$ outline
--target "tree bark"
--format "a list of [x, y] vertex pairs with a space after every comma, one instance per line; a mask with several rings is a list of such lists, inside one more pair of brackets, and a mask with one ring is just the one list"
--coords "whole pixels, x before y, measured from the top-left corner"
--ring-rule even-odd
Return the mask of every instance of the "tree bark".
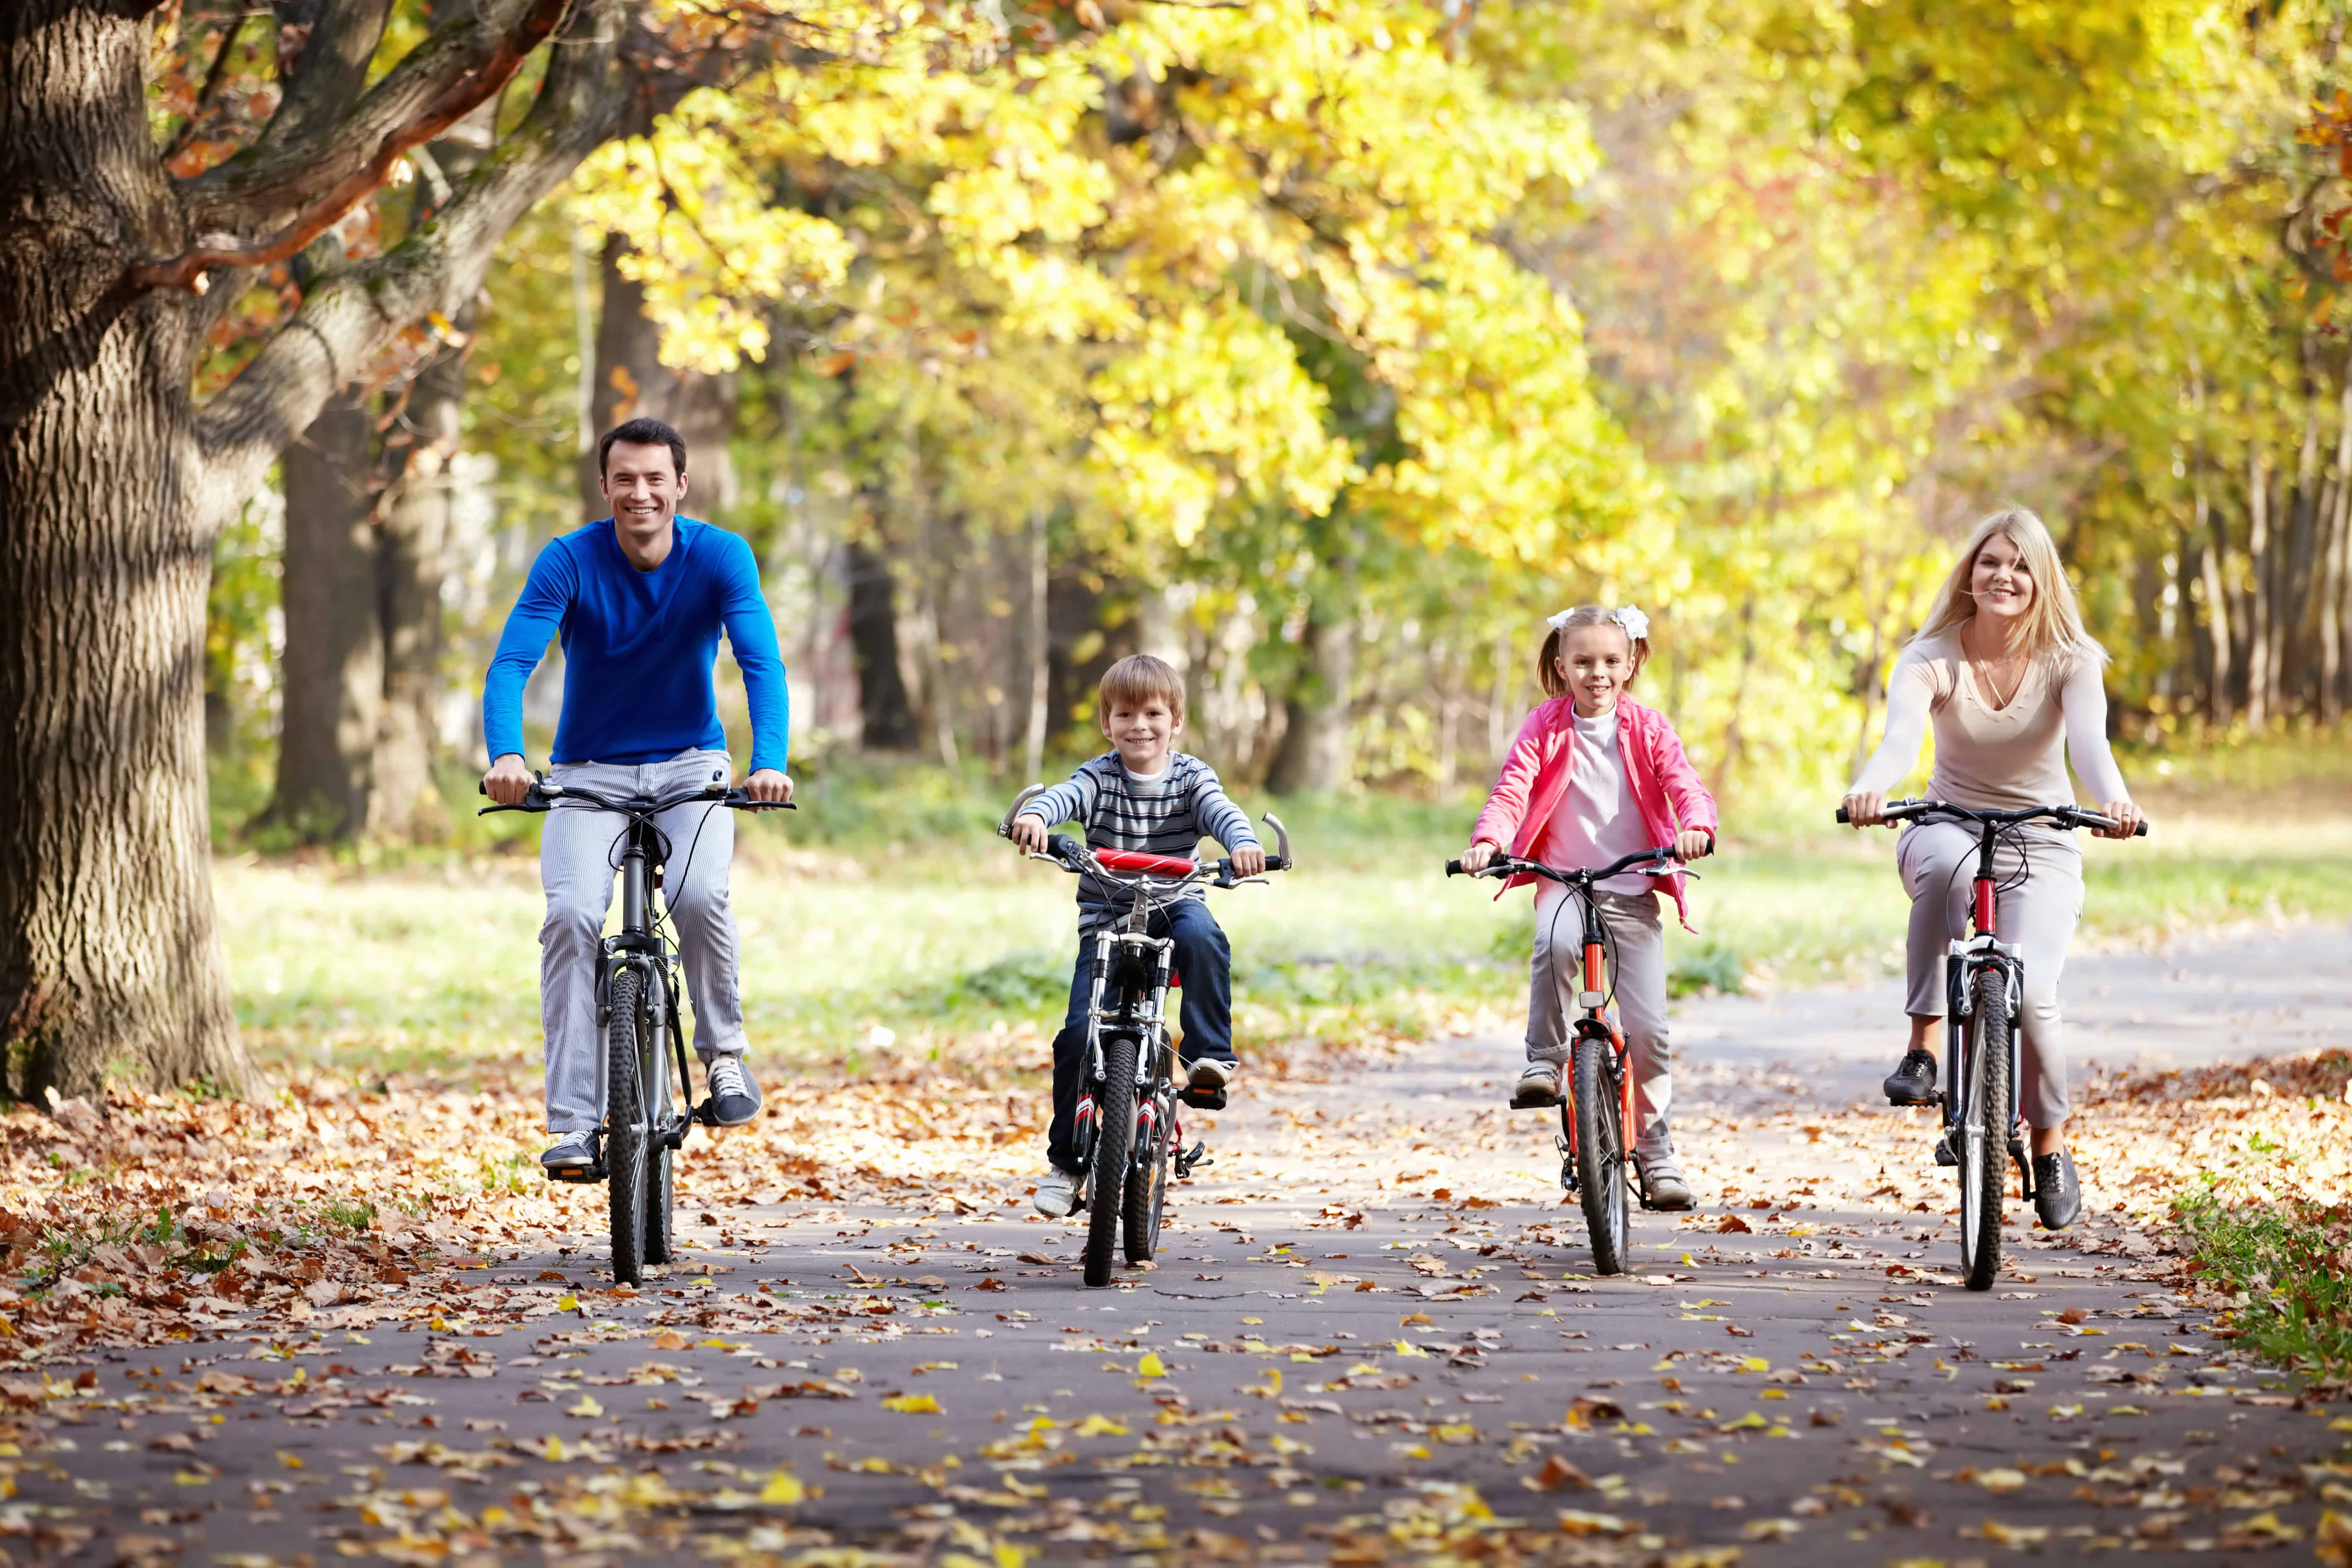
[[1277, 795], [1330, 791], [1342, 787], [1349, 778], [1349, 735], [1357, 625], [1353, 617], [1310, 614], [1303, 637], [1308, 665], [1286, 697], [1286, 725], [1268, 774], [1267, 788]]
[[861, 743], [866, 750], [904, 752], [915, 751], [919, 739], [913, 710], [900, 669], [895, 600], [896, 585], [887, 564], [864, 543], [854, 542], [843, 546], [841, 562], [847, 598], [847, 624], [858, 680], [861, 718]]
[[[0, 1050], [14, 1092], [87, 1091], [113, 1078], [150, 1084], [209, 1079], [242, 1091], [251, 1076], [235, 1033], [210, 888], [202, 685], [205, 605], [213, 534], [262, 483], [281, 452], [396, 334], [434, 309], [453, 315], [474, 295], [499, 237], [604, 137], [616, 110], [617, 0], [582, 0], [523, 121], [441, 218], [383, 255], [331, 274], [201, 411], [193, 405], [194, 371], [216, 303], [245, 287], [228, 268], [319, 231], [368, 193], [352, 182], [498, 92], [562, 11], [540, 0], [504, 35], [512, 6], [469, 10], [366, 93], [337, 132], [311, 128], [213, 179], [174, 183], [155, 153], [145, 105], [149, 5], [18, 0], [0, 8], [0, 510], [7, 534], [0, 557]], [[205, 233], [250, 220], [260, 240]], [[345, 20], [382, 14], [355, 5]]]
[[1049, 577], [1048, 525], [1043, 508], [1032, 510], [1026, 531], [1026, 623], [1023, 642], [1028, 674], [1023, 778], [1030, 781], [1041, 778], [1050, 719], [1050, 686], [1051, 668], [1048, 608]]
[[126, 293], [118, 287], [131, 255], [171, 255], [184, 238], [170, 184], [149, 143], [144, 99], [147, 27], [134, 7], [21, 0], [0, 12], [0, 1062], [16, 1096], [89, 1092], [111, 1077], [152, 1083], [209, 1079], [241, 1091], [251, 1080], [231, 1012], [210, 883], [202, 668], [213, 528], [199, 514], [200, 458], [189, 439], [191, 372], [203, 338], [200, 301], [186, 293]]
[[2248, 493], [2250, 515], [2249, 552], [2251, 569], [2251, 602], [2247, 627], [2246, 697], [2245, 712], [2249, 727], [2258, 731], [2265, 726], [2271, 712], [2271, 610], [2270, 579], [2272, 561], [2269, 496], [2269, 469], [2266, 453], [2257, 447], [2250, 458]]
[[384, 644], [373, 515], [374, 454], [369, 410], [357, 397], [339, 397], [327, 407], [281, 460], [286, 499], [286, 536], [281, 577], [285, 634], [278, 783], [266, 819], [312, 842], [340, 840], [362, 829], [368, 817], [384, 688]]

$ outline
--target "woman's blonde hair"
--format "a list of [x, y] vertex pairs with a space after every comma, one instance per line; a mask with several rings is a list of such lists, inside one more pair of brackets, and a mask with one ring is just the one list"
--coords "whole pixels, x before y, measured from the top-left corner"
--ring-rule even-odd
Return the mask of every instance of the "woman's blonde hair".
[[2109, 656], [2085, 629], [2075, 595], [2053, 538], [2038, 515], [2024, 507], [2008, 506], [1990, 514], [1977, 525], [1913, 642], [1922, 641], [1959, 626], [1977, 613], [1970, 584], [1978, 556], [1995, 535], [2006, 538], [2017, 550], [2035, 589], [2023, 624], [2027, 653], [2033, 661], [2085, 656], [2103, 665]]

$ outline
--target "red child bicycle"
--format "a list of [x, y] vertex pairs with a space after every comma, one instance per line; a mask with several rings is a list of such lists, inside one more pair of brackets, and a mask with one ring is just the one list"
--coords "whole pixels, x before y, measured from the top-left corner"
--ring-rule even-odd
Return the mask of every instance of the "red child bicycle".
[[[1887, 802], [1884, 821], [1948, 820], [1972, 825], [1979, 830], [1979, 847], [1974, 879], [1969, 937], [1950, 941], [1946, 967], [1946, 1080], [1932, 1102], [1942, 1106], [1944, 1132], [1936, 1153], [1938, 1164], [1958, 1164], [1961, 1184], [1961, 1245], [1966, 1289], [1979, 1291], [1990, 1289], [2000, 1268], [2007, 1161], [2016, 1163], [2024, 1200], [2035, 1197], [2031, 1160], [2018, 1129], [2016, 1099], [2021, 1044], [2016, 1026], [2022, 997], [2024, 958], [2020, 947], [1999, 940], [1995, 851], [2005, 837], [2016, 841], [2021, 825], [2042, 819], [2062, 827], [2116, 830], [2116, 822], [2071, 805], [2009, 810], [1979, 810], [1937, 801], [1914, 799]], [[1835, 819], [1847, 823], [1847, 809], [1840, 805]], [[2135, 836], [2146, 836], [2148, 824], [2140, 821]]]
[[1632, 1190], [1646, 1205], [1625, 1131], [1633, 1123], [1633, 1086], [1626, 1043], [1610, 1009], [1609, 937], [1592, 892], [1595, 885], [1626, 872], [1674, 864], [1676, 851], [1670, 845], [1640, 851], [1601, 868], [1565, 870], [1500, 853], [1481, 871], [1466, 872], [1458, 859], [1446, 862], [1446, 874], [1498, 877], [1526, 874], [1554, 880], [1576, 894], [1582, 914], [1582, 972], [1568, 1081], [1560, 1102], [1561, 1130], [1556, 1138], [1564, 1190], [1578, 1194], [1591, 1232], [1595, 1273], [1622, 1274], [1627, 1264], [1627, 1194]]

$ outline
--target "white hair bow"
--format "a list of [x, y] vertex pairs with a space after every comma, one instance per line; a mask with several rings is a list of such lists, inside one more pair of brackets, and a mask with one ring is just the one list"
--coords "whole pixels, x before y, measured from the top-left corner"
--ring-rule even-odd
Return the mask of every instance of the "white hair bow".
[[1626, 605], [1618, 609], [1612, 617], [1631, 640], [1639, 641], [1646, 638], [1649, 624], [1647, 616], [1635, 606]]
[[1547, 626], [1554, 632], [1559, 632], [1564, 629], [1567, 621], [1574, 612], [1572, 607], [1561, 611], [1547, 618]]

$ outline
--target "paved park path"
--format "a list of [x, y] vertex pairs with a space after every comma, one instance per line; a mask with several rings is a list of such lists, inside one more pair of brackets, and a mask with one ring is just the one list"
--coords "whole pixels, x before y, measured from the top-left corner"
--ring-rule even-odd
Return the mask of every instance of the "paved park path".
[[[2273, 1548], [2306, 1562], [2328, 1502], [2352, 1498], [2347, 1422], [2206, 1333], [2149, 1235], [2110, 1208], [2062, 1240], [2040, 1239], [2012, 1201], [2009, 1273], [1992, 1293], [1959, 1289], [1951, 1181], [1928, 1163], [1928, 1120], [1866, 1103], [1889, 1055], [1895, 994], [1885, 988], [1695, 1004], [1678, 1016], [1680, 1143], [1703, 1203], [1696, 1215], [1635, 1215], [1635, 1272], [1594, 1279], [1578, 1216], [1561, 1199], [1549, 1116], [1502, 1108], [1519, 1053], [1505, 1037], [1440, 1041], [1267, 1084], [1212, 1121], [1213, 1163], [1180, 1189], [1162, 1261], [1093, 1292], [1076, 1279], [1077, 1226], [1024, 1216], [1023, 1192], [994, 1177], [968, 1214], [782, 1203], [709, 1215], [681, 1199], [696, 1260], [632, 1298], [602, 1291], [593, 1249], [498, 1263], [509, 1310], [425, 1329], [384, 1327], [103, 1355], [84, 1397], [48, 1402], [47, 1459], [19, 1465], [0, 1548], [128, 1562], [808, 1560], [928, 1561], [1505, 1561], [1683, 1564], [1965, 1562], [2129, 1550], [2245, 1563]], [[2180, 1063], [2352, 1040], [2351, 932], [2311, 927], [2182, 953], [2084, 957], [2067, 982], [2081, 1056]]]

